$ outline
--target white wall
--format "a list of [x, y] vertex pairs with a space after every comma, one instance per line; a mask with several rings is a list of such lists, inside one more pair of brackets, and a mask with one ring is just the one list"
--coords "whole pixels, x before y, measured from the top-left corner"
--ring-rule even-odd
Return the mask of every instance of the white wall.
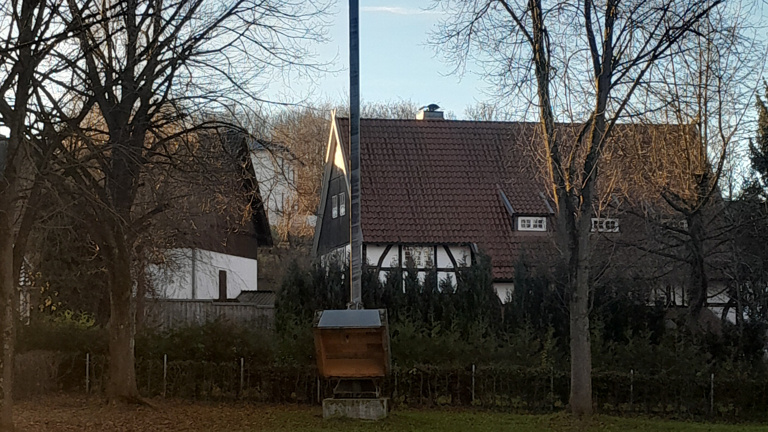
[[[219, 270], [227, 271], [227, 299], [234, 299], [244, 290], [257, 290], [257, 260], [229, 255], [221, 253], [198, 249], [183, 248], [173, 250], [168, 253], [170, 265], [161, 267], [153, 266], [149, 270], [155, 287], [160, 297], [174, 299], [219, 299]], [[193, 273], [195, 284], [192, 283]]]
[[[381, 260], [382, 267], [399, 267], [406, 268], [405, 255], [403, 253], [403, 259], [400, 263], [400, 255], [398, 245], [393, 245], [382, 259], [382, 255], [385, 253], [387, 244], [365, 244], [366, 258], [369, 265], [374, 266]], [[471, 264], [471, 249], [467, 246], [449, 246], [449, 249], [458, 266], [467, 265]], [[436, 265], [440, 268], [451, 269], [455, 268], [443, 245], [437, 246], [437, 253], [436, 257], [432, 257], [433, 263], [436, 259]], [[449, 280], [454, 287], [456, 283], [455, 272], [442, 271], [437, 274], [439, 283], [445, 280]], [[379, 273], [379, 280], [383, 282], [386, 280], [387, 274], [386, 270]], [[419, 281], [425, 280], [426, 272], [418, 272]], [[428, 247], [434, 251], [434, 245], [423, 245]], [[426, 268], [423, 265], [418, 268]]]
[[264, 200], [269, 221], [271, 225], [278, 225], [286, 210], [290, 210], [297, 201], [295, 174], [292, 164], [284, 159], [279, 151], [257, 150], [251, 152], [251, 158], [262, 199]]
[[502, 303], [506, 303], [513, 293], [514, 289], [514, 283], [494, 283], [493, 286], [495, 290], [497, 295]]

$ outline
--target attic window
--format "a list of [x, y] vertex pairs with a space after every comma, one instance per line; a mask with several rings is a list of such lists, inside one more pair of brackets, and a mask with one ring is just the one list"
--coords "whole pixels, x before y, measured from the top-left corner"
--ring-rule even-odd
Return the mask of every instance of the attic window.
[[339, 216], [344, 216], [346, 213], [345, 199], [345, 195], [346, 194], [343, 193], [339, 194]]
[[591, 223], [592, 221], [591, 232], [611, 232], [615, 233], [619, 232], [619, 220], [615, 218], [592, 218]]
[[688, 225], [687, 220], [683, 219], [666, 218], [662, 218], [660, 221], [662, 225], [668, 228], [677, 229], [687, 231], [688, 229]]
[[518, 217], [518, 222], [517, 227], [519, 231], [546, 231], [546, 217]]
[[332, 218], [334, 219], [338, 217], [338, 195], [333, 195], [332, 198]]

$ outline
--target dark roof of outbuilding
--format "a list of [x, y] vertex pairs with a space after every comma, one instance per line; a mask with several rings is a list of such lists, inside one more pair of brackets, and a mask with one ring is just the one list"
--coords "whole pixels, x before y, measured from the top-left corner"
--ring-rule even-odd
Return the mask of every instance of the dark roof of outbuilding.
[[276, 299], [276, 294], [274, 291], [262, 290], [243, 290], [237, 297], [238, 302], [242, 303], [246, 303], [264, 306], [274, 306]]

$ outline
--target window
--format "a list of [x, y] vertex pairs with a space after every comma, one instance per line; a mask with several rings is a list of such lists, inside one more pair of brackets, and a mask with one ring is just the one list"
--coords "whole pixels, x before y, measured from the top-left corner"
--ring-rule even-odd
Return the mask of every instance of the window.
[[403, 248], [404, 256], [406, 265], [411, 261], [416, 268], [421, 268], [432, 267], [434, 262], [433, 255], [434, 247], [426, 246], [411, 246]]
[[339, 216], [344, 216], [346, 213], [345, 199], [345, 195], [346, 194], [343, 193], [339, 194]]
[[546, 231], [546, 217], [518, 217], [518, 231]]
[[619, 220], [614, 218], [592, 218], [591, 232], [619, 232]]
[[334, 218], [334, 219], [338, 217], [338, 195], [334, 195], [333, 197], [332, 195], [332, 218]]
[[682, 230], [687, 231], [688, 229], [688, 225], [687, 220], [683, 219], [665, 218], [661, 218], [660, 221], [662, 225], [669, 228]]

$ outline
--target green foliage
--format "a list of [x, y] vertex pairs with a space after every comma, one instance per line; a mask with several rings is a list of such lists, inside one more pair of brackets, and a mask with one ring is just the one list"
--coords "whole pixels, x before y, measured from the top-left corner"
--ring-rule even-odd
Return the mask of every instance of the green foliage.
[[68, 352], [78, 352], [107, 353], [108, 338], [106, 329], [96, 326], [94, 316], [88, 313], [65, 310], [49, 313], [36, 313], [28, 326], [20, 326], [17, 341], [17, 349], [22, 352], [37, 350]]
[[213, 362], [222, 362], [240, 358], [263, 360], [265, 364], [271, 364], [275, 354], [271, 335], [260, 329], [251, 329], [246, 327], [234, 325], [225, 321], [217, 320], [201, 325], [191, 326], [160, 332], [150, 331], [138, 334], [136, 338], [136, 357], [159, 358], [165, 355], [174, 360], [201, 360]]

